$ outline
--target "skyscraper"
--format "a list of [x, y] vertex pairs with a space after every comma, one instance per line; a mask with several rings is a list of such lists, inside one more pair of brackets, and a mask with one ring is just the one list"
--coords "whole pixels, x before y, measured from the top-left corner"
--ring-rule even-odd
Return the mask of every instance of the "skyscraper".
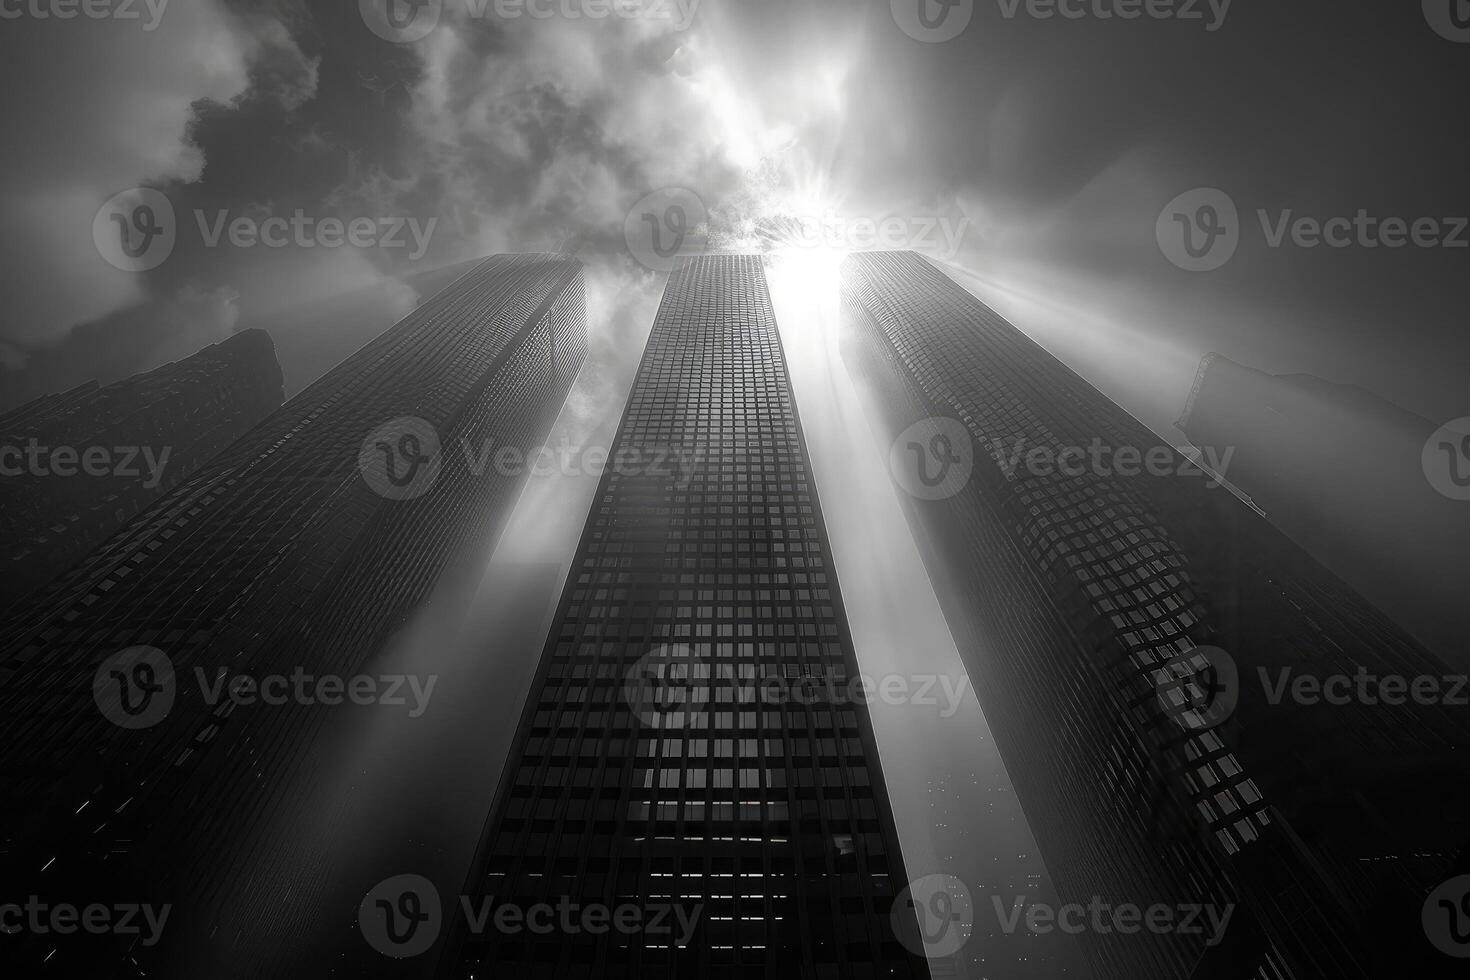
[[41, 397], [0, 416], [0, 597], [0, 604], [9, 607], [78, 561], [113, 532], [280, 406], [283, 399], [282, 375], [270, 336], [261, 330], [246, 330], [181, 360], [100, 388], [95, 380], [63, 393]]
[[[446, 569], [497, 534], [521, 484], [520, 473], [477, 472], [484, 446], [534, 448], [557, 415], [585, 354], [586, 326], [581, 268], [574, 260], [505, 254], [487, 259], [309, 387], [41, 594], [3, 634], [3, 799], [5, 880], [46, 902], [171, 904], [174, 912], [161, 943], [147, 947], [135, 937], [23, 935], [17, 940], [27, 957], [59, 970], [105, 959], [109, 976], [131, 969], [199, 976], [192, 957], [211, 946], [228, 950], [232, 929], [216, 915], [233, 889], [281, 887], [250, 877], [255, 825], [270, 808], [292, 806], [272, 794], [309, 750], [325, 704], [343, 701], [357, 669], [413, 611]], [[264, 677], [342, 678], [315, 702], [266, 703]], [[243, 677], [263, 694], [247, 704], [225, 695]], [[311, 871], [288, 887], [311, 888]]]
[[[459, 916], [441, 963], [451, 977], [498, 975], [500, 970], [561, 977], [923, 977], [928, 967], [897, 939], [914, 911], [893, 906], [906, 880], [866, 707], [839, 697], [794, 695], [799, 687], [835, 690], [858, 671], [760, 258], [721, 254], [691, 259], [669, 281], [538, 669], [467, 888], [471, 908], [494, 907], [478, 929]], [[541, 905], [623, 913], [628, 928], [509, 930], [494, 925], [502, 908], [524, 914]]]
[[888, 440], [907, 513], [1006, 765], [1064, 902], [1234, 908], [1223, 938], [1166, 928], [1087, 929], [1081, 939], [1099, 978], [1437, 976], [1458, 964], [1428, 945], [1420, 909], [1432, 888], [1464, 867], [1467, 739], [1462, 707], [1303, 697], [1296, 681], [1341, 678], [1445, 678], [1445, 666], [1263, 520], [1068, 368], [915, 253], [862, 253], [844, 264], [845, 353]]
[[1212, 352], [1204, 357], [1178, 426], [1196, 446], [1231, 452], [1230, 482], [1253, 498], [1271, 523], [1364, 595], [1431, 650], [1460, 669], [1470, 668], [1470, 610], [1462, 600], [1463, 582], [1470, 578], [1470, 507], [1439, 492], [1426, 477], [1422, 454], [1438, 425], [1354, 385], [1340, 384], [1305, 374], [1269, 374]]

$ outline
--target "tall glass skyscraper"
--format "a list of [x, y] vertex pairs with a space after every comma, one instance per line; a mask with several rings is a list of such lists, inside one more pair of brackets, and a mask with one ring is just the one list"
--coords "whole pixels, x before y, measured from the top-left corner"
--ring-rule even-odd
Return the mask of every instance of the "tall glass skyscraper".
[[[1430, 650], [1461, 670], [1470, 669], [1470, 606], [1462, 601], [1464, 579], [1470, 576], [1470, 512], [1463, 501], [1444, 496], [1426, 478], [1422, 460], [1426, 443], [1439, 426], [1355, 385], [1339, 384], [1306, 374], [1272, 375], [1210, 352], [1203, 359], [1178, 425], [1194, 446], [1233, 451], [1229, 482], [1250, 496], [1269, 521], [1394, 619]], [[1438, 454], [1444, 450], [1436, 441], [1428, 450]]]
[[251, 877], [251, 850], [271, 846], [253, 833], [264, 812], [294, 805], [276, 794], [309, 749], [326, 702], [273, 704], [222, 697], [220, 682], [297, 675], [350, 677], [410, 615], [447, 567], [485, 545], [507, 517], [521, 483], [518, 475], [476, 471], [484, 445], [534, 448], [546, 435], [584, 358], [587, 334], [581, 265], [571, 259], [504, 254], [487, 259], [298, 395], [46, 590], [5, 627], [0, 646], [0, 763], [3, 767], [4, 881], [17, 893], [52, 903], [169, 903], [174, 909], [161, 943], [145, 948], [136, 937], [26, 934], [9, 938], [23, 965], [65, 971], [104, 961], [107, 976], [175, 970], [195, 945], [228, 948], [233, 931], [216, 914], [233, 889], [276, 887]]
[[[670, 278], [552, 628], [467, 888], [473, 908], [493, 907], [489, 926], [472, 929], [460, 915], [442, 961], [449, 976], [664, 977], [928, 977], [927, 966], [895, 934], [915, 913], [894, 904], [906, 881], [866, 707], [820, 693], [840, 689], [857, 667], [760, 258], [717, 254], [693, 259]], [[627, 928], [529, 930], [494, 927], [500, 908], [621, 909]]]
[[[7, 610], [79, 560], [141, 511], [279, 407], [284, 399], [282, 373], [271, 338], [262, 329], [245, 330], [178, 361], [105, 386], [92, 382], [24, 404], [0, 417], [0, 607]], [[37, 472], [26, 465], [25, 457], [34, 445], [47, 453], [70, 452], [75, 459], [64, 467], [45, 465]], [[84, 464], [90, 454], [102, 454], [101, 465]]]
[[1067, 367], [915, 253], [862, 253], [844, 262], [845, 353], [888, 440], [908, 516], [1021, 802], [1063, 902], [1234, 908], [1223, 938], [1176, 928], [1085, 929], [1081, 941], [1101, 979], [1446, 976], [1461, 964], [1429, 946], [1420, 911], [1435, 885], [1465, 869], [1468, 738], [1464, 707], [1365, 698], [1312, 698], [1299, 680], [1445, 678], [1449, 672], [1386, 618], [1254, 513]]

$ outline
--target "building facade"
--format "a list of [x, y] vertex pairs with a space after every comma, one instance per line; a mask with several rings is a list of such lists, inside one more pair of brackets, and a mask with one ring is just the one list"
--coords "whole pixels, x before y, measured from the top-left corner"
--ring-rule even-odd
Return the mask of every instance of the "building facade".
[[1072, 371], [916, 253], [864, 253], [847, 258], [843, 269], [844, 355], [894, 451], [890, 459], [912, 528], [1010, 775], [1064, 903], [1232, 909], [1221, 935], [1176, 929], [1086, 929], [1079, 938], [1099, 978], [1450, 976], [1458, 963], [1429, 946], [1420, 909], [1433, 887], [1464, 869], [1468, 737], [1461, 708], [1301, 697], [1293, 685], [1302, 677], [1446, 677], [1444, 665], [1251, 510]]
[[[928, 977], [907, 925], [915, 912], [893, 906], [906, 881], [866, 706], [826, 695], [858, 671], [760, 258], [716, 254], [693, 259], [670, 278], [536, 675], [466, 892], [473, 908], [526, 910], [542, 905], [627, 910], [633, 928], [586, 931], [473, 928], [460, 916], [439, 960], [445, 976], [623, 977]], [[657, 912], [676, 927], [654, 927]]]
[[0, 416], [0, 586], [0, 606], [12, 608], [26, 596], [81, 559], [106, 538], [280, 406], [283, 400], [282, 374], [270, 336], [259, 329], [242, 331], [187, 358], [106, 386], [91, 382], [66, 392], [41, 397]]
[[[1462, 583], [1470, 578], [1470, 511], [1463, 500], [1444, 496], [1426, 477], [1423, 455], [1438, 425], [1354, 385], [1339, 384], [1306, 374], [1270, 374], [1212, 352], [1202, 359], [1194, 385], [1177, 426], [1196, 447], [1231, 453], [1230, 481], [1255, 501], [1267, 520], [1370, 600], [1433, 652], [1460, 670], [1470, 669], [1470, 610], [1462, 600]], [[1438, 454], [1443, 448], [1435, 443], [1427, 451]]]
[[36, 597], [4, 630], [2, 755], [6, 880], [53, 903], [149, 902], [174, 908], [163, 942], [144, 946], [137, 937], [23, 936], [12, 947], [56, 970], [106, 962], [106, 975], [246, 975], [249, 969], [222, 911], [239, 888], [310, 888], [312, 868], [285, 884], [252, 878], [252, 851], [272, 845], [253, 833], [264, 813], [294, 803], [275, 794], [308, 753], [326, 702], [242, 700], [220, 693], [280, 676], [351, 677], [459, 560], [471, 561], [499, 531], [523, 482], [520, 474], [477, 471], [483, 445], [534, 448], [546, 435], [585, 356], [587, 330], [581, 266], [575, 261], [531, 254], [489, 257], [293, 399]]

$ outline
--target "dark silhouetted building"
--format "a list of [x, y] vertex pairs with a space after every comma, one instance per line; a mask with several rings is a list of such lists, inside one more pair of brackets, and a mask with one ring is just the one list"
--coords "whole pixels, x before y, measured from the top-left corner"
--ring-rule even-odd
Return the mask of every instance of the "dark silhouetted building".
[[666, 977], [927, 977], [927, 965], [899, 942], [892, 922], [913, 920], [912, 909], [890, 916], [906, 880], [865, 703], [837, 695], [857, 667], [760, 258], [721, 254], [693, 259], [670, 278], [537, 672], [467, 889], [473, 908], [528, 910], [540, 905], [637, 910], [628, 916], [650, 925], [654, 909], [677, 906], [692, 928], [585, 931], [473, 928], [460, 915], [440, 963], [449, 976]]
[[[3, 772], [4, 880], [19, 893], [78, 904], [129, 902], [173, 905], [163, 942], [148, 948], [135, 937], [9, 936], [31, 970], [40, 962], [70, 975], [97, 959], [99, 975], [241, 976], [258, 974], [224, 910], [239, 890], [315, 888], [323, 869], [303, 866], [291, 882], [262, 880], [251, 853], [274, 845], [253, 832], [265, 815], [300, 803], [277, 792], [307, 755], [330, 697], [345, 702], [346, 691], [312, 688], [312, 704], [265, 678], [352, 676], [407, 619], [446, 570], [478, 557], [503, 524], [523, 482], [521, 473], [479, 470], [486, 446], [533, 448], [544, 439], [584, 358], [587, 334], [582, 266], [573, 260], [529, 254], [489, 257], [298, 395], [47, 589], [5, 629], [0, 747]], [[217, 685], [243, 677], [261, 682], [261, 697], [242, 705]], [[292, 920], [282, 900], [281, 936], [330, 928], [329, 923]]]
[[1212, 487], [1185, 459], [1088, 383], [914, 252], [857, 254], [844, 261], [845, 356], [893, 450], [890, 460], [907, 514], [997, 744], [1063, 902], [1236, 908], [1223, 936], [1142, 927], [1132, 934], [1087, 928], [1079, 938], [1100, 979], [1450, 976], [1460, 963], [1431, 948], [1420, 923], [1421, 905], [1431, 889], [1464, 865], [1467, 741], [1463, 707], [1428, 706], [1270, 700], [1278, 680], [1359, 674], [1444, 677], [1447, 669], [1379, 612], [1222, 487]]
[[283, 400], [282, 374], [270, 336], [261, 330], [246, 330], [189, 357], [101, 388], [94, 381], [63, 393], [44, 396], [0, 416], [0, 578], [0, 602], [9, 607], [74, 564], [124, 524], [279, 407]]
[[1425, 444], [1439, 426], [1356, 386], [1333, 383], [1307, 374], [1273, 375], [1213, 353], [1205, 355], [1178, 426], [1195, 446], [1233, 452], [1229, 481], [1253, 499], [1270, 522], [1375, 604], [1430, 649], [1462, 670], [1470, 669], [1470, 605], [1463, 600], [1465, 582], [1470, 580], [1470, 505], [1440, 494], [1426, 477], [1422, 461]]

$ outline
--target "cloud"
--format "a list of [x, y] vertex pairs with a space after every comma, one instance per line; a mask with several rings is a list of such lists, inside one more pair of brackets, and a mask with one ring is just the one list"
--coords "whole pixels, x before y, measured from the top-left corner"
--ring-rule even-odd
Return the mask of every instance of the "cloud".
[[120, 21], [19, 19], [5, 24], [14, 51], [26, 49], [26, 57], [6, 58], [0, 70], [6, 92], [30, 94], [12, 100], [0, 165], [7, 178], [0, 190], [0, 220], [8, 228], [0, 253], [6, 271], [4, 338], [21, 349], [57, 342], [69, 329], [148, 299], [147, 279], [109, 266], [92, 246], [91, 225], [98, 208], [113, 194], [137, 185], [196, 181], [204, 173], [205, 157], [190, 135], [201, 102], [232, 104], [257, 92], [289, 110], [297, 108], [316, 91], [316, 62], [304, 56], [279, 21], [259, 14], [236, 18], [217, 0], [171, 4], [151, 32]]
[[239, 24], [244, 35], [247, 57], [251, 64], [252, 85], [243, 97], [269, 99], [288, 112], [294, 112], [313, 98], [317, 93], [321, 57], [306, 57], [285, 23], [277, 17], [252, 11], [239, 14]]
[[737, 183], [741, 172], [721, 151], [725, 137], [710, 115], [703, 80], [681, 67], [680, 49], [701, 43], [697, 31], [681, 32], [669, 23], [652, 20], [501, 19], [472, 17], [451, 5], [441, 28], [414, 48], [420, 67], [404, 115], [404, 152], [390, 175], [383, 166], [366, 168], [338, 189], [336, 201], [356, 200], [376, 213], [430, 212], [444, 215], [460, 237], [440, 241], [440, 262], [503, 250], [519, 251], [569, 248], [586, 258], [603, 257], [616, 261], [626, 209], [653, 188], [696, 181], [717, 191]]
[[4, 302], [8, 339], [26, 344], [53, 339], [77, 322], [92, 319], [141, 299], [146, 294], [138, 277], [107, 266], [92, 247], [90, 228], [98, 207], [112, 194], [145, 181], [197, 179], [203, 168], [203, 155], [187, 138], [194, 104], [199, 99], [229, 100], [243, 92], [249, 82], [242, 40], [216, 0], [173, 5], [151, 33], [110, 21], [11, 21], [5, 27], [16, 50], [29, 47], [27, 58], [8, 58], [0, 73], [6, 92], [31, 92], [29, 99], [13, 101], [0, 161], [7, 178], [0, 195], [0, 219], [8, 227], [0, 257], [7, 271]]

